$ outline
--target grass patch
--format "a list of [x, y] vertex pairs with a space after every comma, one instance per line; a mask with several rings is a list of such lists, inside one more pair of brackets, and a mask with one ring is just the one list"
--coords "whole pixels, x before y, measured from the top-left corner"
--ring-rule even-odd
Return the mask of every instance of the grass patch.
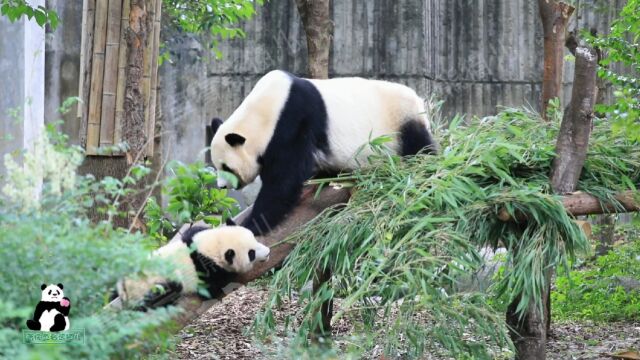
[[572, 269], [567, 276], [566, 272], [560, 273], [556, 280], [556, 290], [552, 292], [552, 314], [555, 320], [589, 320], [605, 322], [627, 320], [640, 320], [640, 289], [635, 290], [622, 286], [626, 279], [640, 281], [640, 239], [636, 238], [631, 243], [618, 246], [606, 254], [578, 269]]

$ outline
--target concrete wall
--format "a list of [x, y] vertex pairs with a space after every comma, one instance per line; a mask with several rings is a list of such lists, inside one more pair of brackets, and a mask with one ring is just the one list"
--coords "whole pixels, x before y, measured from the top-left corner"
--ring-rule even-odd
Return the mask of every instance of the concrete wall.
[[[30, 147], [42, 131], [44, 123], [44, 100], [45, 96], [42, 80], [44, 76], [44, 57], [45, 43], [44, 30], [35, 23], [23, 18], [11, 24], [4, 16], [0, 16], [0, 72], [0, 157], [8, 153], [18, 154], [23, 149]], [[29, 2], [33, 6], [44, 5], [44, 0]], [[4, 174], [4, 161], [0, 158], [0, 175]]]
[[[396, 0], [336, 0], [331, 7], [335, 29], [330, 62], [330, 76], [359, 76], [397, 81], [409, 85], [424, 97], [434, 94], [445, 100], [444, 112], [447, 117], [457, 113], [482, 116], [495, 113], [498, 106], [528, 106], [539, 108], [542, 71], [542, 33], [536, 1], [524, 0]], [[301, 75], [306, 73], [306, 44], [294, 0], [269, 1], [257, 11], [257, 16], [245, 24], [246, 38], [223, 42], [220, 46], [223, 58], [214, 60], [206, 49], [206, 42], [187, 36], [164, 31], [162, 36], [173, 56], [174, 65], [164, 64], [160, 70], [162, 125], [166, 135], [163, 142], [173, 158], [187, 162], [202, 158], [200, 152], [205, 145], [203, 128], [213, 116], [228, 117], [262, 75], [272, 69], [283, 69]], [[626, 0], [582, 0], [575, 20], [580, 28], [595, 26], [605, 32], [612, 19]], [[565, 100], [570, 96], [573, 62], [565, 64]]]
[[66, 98], [78, 96], [82, 21], [82, 1], [46, 0], [47, 7], [55, 10], [62, 21], [54, 32], [47, 28], [46, 40], [45, 73], [44, 84], [46, 96], [45, 109], [45, 121], [50, 122], [60, 120], [64, 121], [59, 129], [69, 136], [72, 143], [79, 144], [79, 124], [76, 118], [76, 110], [75, 106], [67, 114], [61, 114], [57, 111]]

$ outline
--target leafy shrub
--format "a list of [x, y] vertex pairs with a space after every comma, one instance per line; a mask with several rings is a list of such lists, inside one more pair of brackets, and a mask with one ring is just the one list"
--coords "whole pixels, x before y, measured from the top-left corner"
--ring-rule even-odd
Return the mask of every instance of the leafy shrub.
[[[597, 110], [606, 114], [612, 121], [614, 130], [625, 134], [631, 139], [640, 140], [640, 79], [638, 75], [640, 71], [640, 51], [637, 42], [640, 31], [640, 0], [629, 0], [623, 8], [618, 18], [613, 21], [609, 33], [598, 37], [594, 37], [587, 34], [587, 40], [593, 45], [603, 50], [605, 57], [600, 62], [601, 66], [598, 71], [598, 75], [613, 86], [615, 102], [611, 104], [597, 104]], [[626, 74], [612, 69], [614, 64], [622, 65], [628, 70]]]
[[[162, 309], [142, 314], [128, 311], [114, 312], [103, 309], [116, 282], [122, 276], [161, 266], [148, 260], [148, 241], [140, 235], [130, 234], [122, 229], [114, 229], [108, 221], [92, 225], [87, 216], [88, 209], [108, 202], [124, 190], [120, 185], [114, 186], [111, 179], [98, 182], [91, 176], [78, 176], [75, 171], [82, 160], [82, 150], [66, 144], [66, 137], [58, 134], [51, 125], [30, 151], [23, 155], [24, 166], [18, 166], [9, 154], [5, 158], [5, 166], [8, 171], [0, 197], [0, 243], [2, 247], [0, 254], [0, 290], [3, 294], [0, 304], [0, 358], [130, 358], [140, 350], [151, 350], [166, 343], [166, 334], [157, 331], [149, 332], [144, 331], [167, 320], [174, 310]], [[22, 342], [22, 331], [40, 299], [40, 287], [42, 283], [63, 283], [66, 296], [71, 300], [71, 329], [85, 329], [85, 343], [58, 345], [27, 345]], [[95, 194], [101, 194], [102, 200], [94, 200]]]
[[232, 175], [222, 172], [218, 173], [211, 167], [207, 167], [198, 162], [186, 165], [176, 161], [169, 168], [173, 176], [169, 178], [163, 188], [163, 192], [167, 194], [168, 204], [164, 211], [155, 198], [149, 198], [145, 208], [145, 218], [148, 232], [154, 239], [164, 242], [173, 236], [183, 224], [201, 220], [215, 227], [238, 212], [239, 208], [235, 200], [227, 196], [227, 189], [216, 189], [217, 176], [226, 176], [233, 184], [238, 182]]
[[636, 238], [632, 243], [618, 246], [605, 255], [599, 257], [591, 264], [584, 268], [574, 269], [568, 273], [564, 272], [559, 274], [556, 281], [556, 289], [552, 292], [553, 316], [559, 320], [587, 319], [597, 321], [640, 320], [640, 289], [625, 289], [619, 280], [625, 278], [640, 281], [640, 239]]

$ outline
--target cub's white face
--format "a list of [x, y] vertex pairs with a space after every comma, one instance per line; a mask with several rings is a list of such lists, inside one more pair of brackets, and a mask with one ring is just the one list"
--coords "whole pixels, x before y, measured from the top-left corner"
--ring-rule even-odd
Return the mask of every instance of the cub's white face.
[[[222, 170], [234, 174], [238, 179], [239, 183], [238, 187], [240, 188], [254, 181], [259, 174], [260, 168], [256, 156], [246, 151], [251, 147], [245, 144], [246, 140], [243, 136], [236, 133], [225, 133], [222, 128], [214, 136], [211, 145], [211, 157], [214, 167], [218, 170]], [[218, 177], [218, 187], [230, 187], [229, 183], [221, 177]]]
[[52, 302], [58, 302], [62, 300], [64, 296], [64, 292], [61, 286], [52, 284], [47, 286], [43, 284], [42, 287], [43, 289], [41, 297], [41, 301]]
[[256, 262], [268, 260], [270, 252], [269, 248], [258, 241], [250, 230], [240, 226], [224, 226], [219, 228], [204, 230], [194, 235], [194, 241], [199, 252], [210, 258], [219, 266], [230, 272], [242, 274], [252, 270]]

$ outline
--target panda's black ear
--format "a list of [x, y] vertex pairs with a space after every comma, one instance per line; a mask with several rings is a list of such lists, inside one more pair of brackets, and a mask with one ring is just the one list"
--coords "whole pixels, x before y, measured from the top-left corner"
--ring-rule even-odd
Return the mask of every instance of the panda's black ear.
[[41, 290], [43, 290], [48, 286], [46, 284], [42, 284], [41, 286]]
[[223, 122], [223, 120], [217, 117], [214, 117], [211, 121], [211, 127], [210, 125], [212, 135], [216, 135], [215, 134], [220, 126]]
[[225, 223], [226, 223], [227, 226], [234, 226], [238, 225], [232, 220], [234, 219], [228, 218], [227, 218]]
[[61, 289], [63, 289], [63, 284], [59, 283], [56, 285]]
[[235, 256], [235, 251], [232, 249], [228, 249], [225, 253], [225, 260], [229, 263], [227, 264], [231, 265], [233, 264], [233, 260]]
[[246, 140], [244, 137], [238, 134], [234, 133], [230, 133], [225, 136], [225, 139], [230, 146], [235, 147], [244, 144]]

